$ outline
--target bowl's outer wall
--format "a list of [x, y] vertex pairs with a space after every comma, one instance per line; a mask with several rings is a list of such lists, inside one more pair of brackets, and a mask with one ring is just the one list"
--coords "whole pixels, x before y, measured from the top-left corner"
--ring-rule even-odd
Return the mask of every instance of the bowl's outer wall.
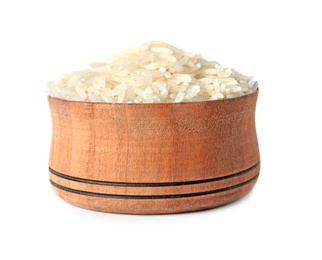
[[[259, 152], [255, 124], [255, 112], [258, 90], [255, 93], [238, 98], [216, 101], [188, 103], [138, 104], [117, 104], [74, 102], [48, 97], [52, 118], [52, 138], [50, 156], [50, 177], [56, 192], [67, 201], [82, 207], [105, 211], [131, 213], [168, 213], [197, 210], [226, 204], [246, 194], [255, 184], [259, 170]], [[199, 194], [181, 197], [177, 194]]]

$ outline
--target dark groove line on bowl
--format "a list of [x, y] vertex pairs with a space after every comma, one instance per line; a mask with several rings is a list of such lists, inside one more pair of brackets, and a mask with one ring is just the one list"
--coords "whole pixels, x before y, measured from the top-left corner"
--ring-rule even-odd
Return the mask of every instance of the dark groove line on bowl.
[[78, 182], [96, 185], [112, 186], [116, 186], [139, 187], [153, 187], [174, 186], [189, 185], [205, 183], [218, 181], [235, 177], [240, 176], [249, 172], [255, 169], [260, 165], [260, 161], [257, 162], [257, 163], [252, 166], [251, 167], [239, 172], [224, 176], [201, 180], [197, 180], [181, 182], [171, 182], [149, 183], [142, 183], [120, 182], [111, 182], [107, 181], [93, 180], [82, 178], [80, 178], [64, 174], [54, 170], [50, 167], [49, 166], [49, 171], [54, 175], [61, 178], [73, 181]]
[[258, 172], [255, 176], [248, 180], [244, 182], [231, 186], [219, 189], [199, 192], [191, 193], [178, 194], [160, 195], [132, 195], [114, 194], [110, 194], [91, 192], [74, 189], [63, 186], [56, 183], [51, 180], [50, 181], [53, 186], [61, 190], [72, 193], [80, 195], [81, 195], [104, 198], [121, 199], [141, 199], [139, 200], [146, 199], [168, 199], [181, 198], [201, 196], [214, 194], [227, 191], [241, 187], [250, 183], [254, 181], [258, 178], [259, 174]]

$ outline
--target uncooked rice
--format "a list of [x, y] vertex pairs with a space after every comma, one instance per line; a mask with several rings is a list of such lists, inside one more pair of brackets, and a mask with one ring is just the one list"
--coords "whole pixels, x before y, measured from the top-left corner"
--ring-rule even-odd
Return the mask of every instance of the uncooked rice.
[[159, 42], [152, 42], [129, 48], [108, 58], [106, 62], [90, 63], [90, 69], [74, 72], [65, 76], [58, 80], [47, 83], [47, 92], [50, 96], [62, 99], [76, 101], [118, 103], [166, 103], [203, 101], [233, 98], [253, 93], [257, 88], [257, 84], [252, 78], [241, 74], [234, 69], [224, 68], [216, 61], [208, 61], [199, 54], [195, 55], [166, 43], [158, 41]]

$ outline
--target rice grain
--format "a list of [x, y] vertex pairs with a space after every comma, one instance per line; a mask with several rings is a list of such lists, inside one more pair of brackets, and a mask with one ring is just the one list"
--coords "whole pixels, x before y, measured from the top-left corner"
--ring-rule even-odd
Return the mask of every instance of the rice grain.
[[89, 64], [90, 68], [86, 70], [73, 72], [64, 76], [56, 81], [47, 82], [47, 92], [50, 96], [66, 100], [90, 102], [123, 103], [160, 103], [189, 102], [224, 99], [237, 97], [250, 94], [257, 90], [257, 82], [251, 77], [246, 76], [230, 68], [223, 68], [218, 61], [208, 61], [199, 54], [195, 55], [163, 42], [159, 41], [146, 43], [138, 46], [128, 48], [121, 52], [115, 54], [108, 58], [106, 62], [93, 62]]

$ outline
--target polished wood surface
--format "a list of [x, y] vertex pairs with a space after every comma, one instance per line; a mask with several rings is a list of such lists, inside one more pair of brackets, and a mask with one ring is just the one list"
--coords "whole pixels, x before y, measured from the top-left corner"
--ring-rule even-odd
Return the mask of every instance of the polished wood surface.
[[253, 188], [258, 177], [260, 167], [258, 146], [255, 125], [255, 110], [258, 92], [249, 95], [228, 100], [167, 104], [117, 104], [74, 102], [48, 97], [52, 118], [53, 127], [49, 166], [51, 183], [56, 193], [65, 200], [75, 205], [90, 209], [109, 212], [143, 214], [157, 214], [194, 211], [223, 205], [241, 198]]

